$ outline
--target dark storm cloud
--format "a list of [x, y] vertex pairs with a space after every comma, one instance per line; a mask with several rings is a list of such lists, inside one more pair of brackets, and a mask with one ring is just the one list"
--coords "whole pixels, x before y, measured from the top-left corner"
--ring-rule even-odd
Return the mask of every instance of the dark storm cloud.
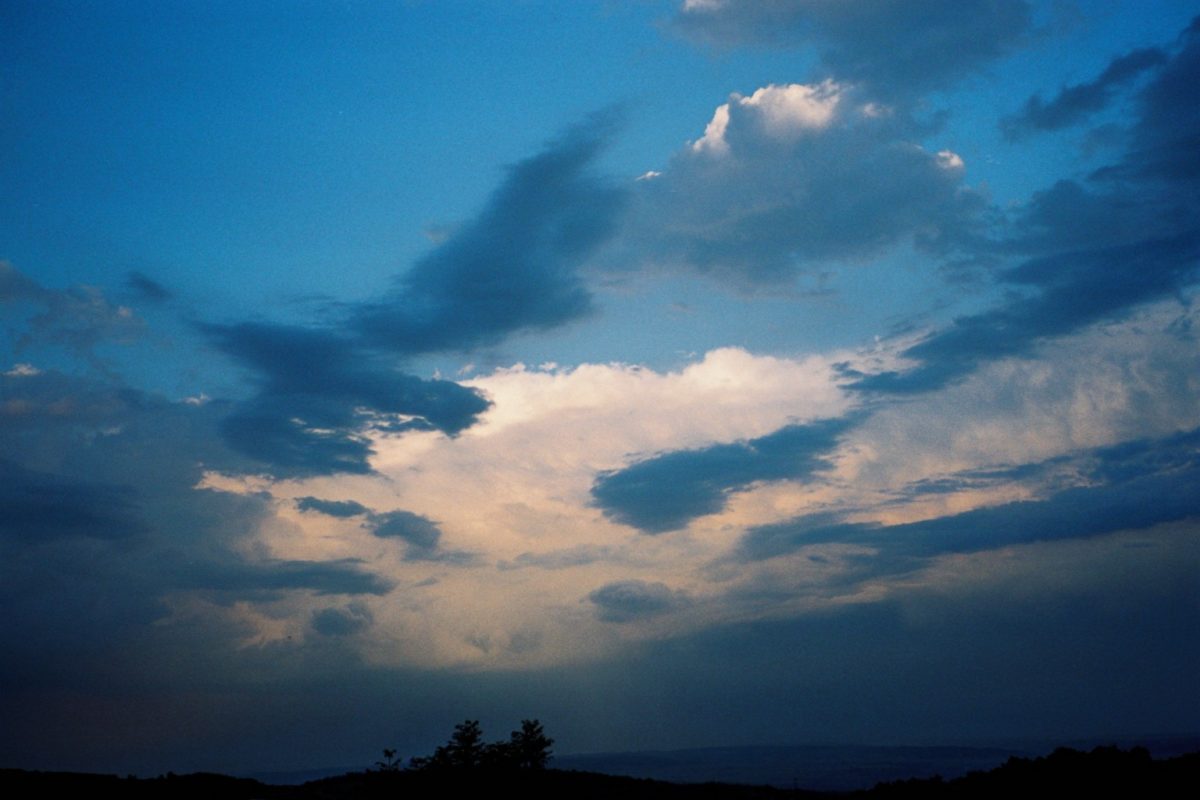
[[189, 495], [207, 467], [236, 471], [247, 469], [251, 463], [226, 448], [215, 431], [231, 406], [218, 402], [201, 404], [177, 403], [128, 387], [114, 380], [74, 377], [50, 369], [29, 374], [9, 373], [0, 376], [0, 459], [72, 481], [89, 482], [102, 474], [109, 483], [134, 487], [185, 487]]
[[145, 533], [146, 527], [140, 516], [133, 488], [88, 481], [74, 480], [55, 475], [33, 472], [13, 463], [0, 459], [0, 536], [29, 541], [35, 541], [60, 537], [89, 537], [101, 539], [117, 539]]
[[811, 515], [786, 522], [751, 528], [738, 545], [739, 556], [747, 560], [759, 560], [794, 552], [810, 545], [834, 543], [864, 545], [878, 550], [876, 555], [859, 559], [865, 573], [879, 574], [923, 566], [927, 559], [951, 553], [969, 553], [1028, 543], [1091, 537], [1128, 529], [1138, 529], [1200, 515], [1200, 496], [1193, 490], [1200, 480], [1200, 429], [1162, 439], [1138, 441], [1092, 451], [1079, 458], [1086, 475], [1094, 484], [1061, 490], [1042, 500], [1019, 501], [911, 523], [887, 526], [868, 523], [844, 523], [831, 514]]
[[1006, 53], [1031, 29], [1031, 7], [1023, 0], [995, 0], [985, 3], [963, 3], [952, 0], [852, 0], [844, 2], [811, 2], [804, 0], [760, 0], [756, 2], [728, 2], [700, 3], [681, 9], [673, 23], [689, 38], [719, 46], [758, 45], [781, 47], [814, 47], [825, 70], [835, 78], [865, 83], [877, 91], [893, 96], [911, 96], [930, 88], [948, 85]]
[[1094, 81], [1065, 87], [1050, 101], [1044, 101], [1040, 95], [1031, 96], [1020, 113], [1001, 121], [1001, 127], [1007, 139], [1014, 141], [1031, 132], [1039, 130], [1056, 130], [1080, 123], [1090, 115], [1107, 107], [1114, 98], [1118, 89], [1122, 88], [1150, 69], [1161, 66], [1167, 59], [1167, 54], [1157, 48], [1147, 48], [1134, 51], [1113, 60]]
[[588, 174], [588, 168], [613, 132], [613, 120], [599, 116], [572, 130], [538, 154], [517, 164], [480, 214], [401, 277], [395, 291], [378, 302], [363, 305], [354, 313], [353, 325], [369, 343], [403, 355], [491, 346], [514, 332], [554, 328], [591, 312], [591, 298], [577, 271], [596, 248], [613, 234], [626, 193]]
[[0, 606], [0, 648], [9, 656], [0, 668], [6, 687], [16, 691], [48, 675], [68, 674], [76, 680], [79, 662], [125, 652], [132, 659], [148, 658], [163, 642], [180, 636], [201, 649], [226, 652], [244, 631], [181, 632], [173, 625], [152, 625], [170, 618], [170, 599], [183, 591], [219, 603], [277, 598], [291, 592], [337, 595], [384, 594], [392, 585], [355, 561], [247, 561], [244, 545], [274, 512], [270, 499], [196, 488], [209, 468], [244, 472], [252, 463], [226, 447], [217, 432], [229, 405], [173, 403], [106, 379], [70, 377], [50, 370], [33, 374], [0, 375]]
[[209, 325], [204, 328], [222, 350], [254, 370], [262, 384], [259, 395], [241, 404], [225, 421], [222, 431], [231, 447], [262, 462], [277, 476], [306, 476], [338, 472], [369, 473], [370, 445], [364, 434], [374, 423], [436, 429], [452, 435], [469, 426], [490, 404], [475, 391], [449, 381], [422, 379], [399, 371], [377, 354], [366, 351], [337, 333], [294, 326], [246, 323], [228, 326]]
[[333, 517], [346, 518], [370, 513], [368, 509], [359, 503], [352, 501], [336, 501], [324, 500], [310, 496], [298, 498], [297, 507], [299, 511], [315, 511]]
[[595, 503], [611, 519], [637, 528], [646, 533], [656, 534], [684, 527], [694, 518], [718, 512], [724, 507], [730, 493], [743, 489], [758, 481], [785, 480], [803, 480], [830, 466], [828, 456], [837, 445], [839, 437], [859, 422], [857, 416], [788, 426], [758, 439], [661, 454], [635, 463], [623, 469], [602, 474], [594, 483], [591, 492]]
[[590, 593], [586, 598], [596, 606], [597, 617], [602, 621], [622, 623], [659, 615], [687, 604], [688, 600], [684, 593], [672, 590], [662, 582], [647, 582], [639, 580], [627, 580], [607, 584]]

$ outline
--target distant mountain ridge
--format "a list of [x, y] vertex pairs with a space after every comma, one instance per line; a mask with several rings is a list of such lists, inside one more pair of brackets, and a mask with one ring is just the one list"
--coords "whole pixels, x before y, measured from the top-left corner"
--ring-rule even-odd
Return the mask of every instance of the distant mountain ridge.
[[[851, 791], [871, 788], [879, 783], [940, 776], [949, 779], [996, 768], [1011, 757], [1032, 758], [1051, 752], [1057, 745], [1051, 741], [979, 746], [846, 745], [838, 744], [717, 747], [670, 750], [576, 754], [556, 757], [551, 764], [556, 769], [576, 770], [681, 783], [713, 782], [764, 785], [822, 791]], [[1165, 758], [1200, 751], [1200, 734], [1183, 735], [1159, 735], [1136, 738], [1087, 739], [1068, 742], [1065, 746], [1082, 750], [1113, 744], [1121, 748], [1144, 747], [1156, 758]]]
[[[885, 782], [849, 794], [832, 791], [726, 783], [677, 783], [572, 770], [480, 767], [470, 769], [378, 770], [351, 773], [296, 785], [268, 785], [252, 779], [202, 773], [141, 778], [91, 774], [0, 769], [0, 791], [11, 797], [104, 795], [126, 798], [186, 800], [217, 797], [234, 800], [390, 800], [398, 796], [417, 798], [510, 793], [530, 800], [569, 797], [585, 800], [619, 797], [629, 800], [806, 800], [852, 797], [874, 798], [1007, 796], [1034, 791], [1058, 793], [1110, 794], [1120, 797], [1194, 797], [1200, 774], [1200, 751], [1156, 760], [1144, 746], [1126, 750], [1107, 745], [1087, 752], [1062, 747], [1037, 759], [1011, 757], [994, 769], [972, 771], [965, 776], [947, 780], [942, 775]], [[865, 748], [864, 751], [930, 750], [941, 751], [978, 748]], [[756, 748], [727, 748], [744, 751]]]

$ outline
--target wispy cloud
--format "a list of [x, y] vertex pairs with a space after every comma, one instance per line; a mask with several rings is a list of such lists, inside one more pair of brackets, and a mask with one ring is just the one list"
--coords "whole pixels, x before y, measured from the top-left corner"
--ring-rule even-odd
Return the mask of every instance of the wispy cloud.
[[692, 39], [722, 47], [750, 45], [816, 49], [824, 70], [842, 79], [868, 84], [874, 92], [890, 96], [911, 96], [955, 82], [1012, 49], [1032, 29], [1031, 5], [1023, 0], [1004, 0], [979, 6], [967, 6], [947, 0], [855, 0], [833, 3], [781, 0], [747, 3], [728, 0], [683, 3], [674, 21], [676, 29]]

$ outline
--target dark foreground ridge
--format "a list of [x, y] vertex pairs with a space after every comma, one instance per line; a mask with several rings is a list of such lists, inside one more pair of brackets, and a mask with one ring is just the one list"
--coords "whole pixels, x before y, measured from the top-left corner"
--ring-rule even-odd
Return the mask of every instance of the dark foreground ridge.
[[785, 800], [789, 798], [880, 798], [1009, 796], [1028, 790], [1080, 793], [1093, 792], [1145, 798], [1193, 798], [1200, 789], [1200, 752], [1155, 761], [1144, 748], [1098, 747], [1088, 753], [1061, 747], [1048, 756], [1034, 759], [1012, 758], [998, 768], [947, 781], [937, 778], [879, 784], [869, 791], [841, 793], [715, 783], [683, 784], [564, 770], [499, 768], [412, 770], [384, 769], [348, 774], [291, 786], [267, 785], [254, 780], [202, 773], [142, 779], [90, 774], [0, 770], [0, 791], [10, 797], [52, 796], [60, 793], [75, 797], [112, 796], [122, 798], [221, 798], [225, 800], [359, 800], [443, 797], [463, 792], [479, 799], [515, 791], [521, 798], [594, 798], [706, 800], [713, 798]]

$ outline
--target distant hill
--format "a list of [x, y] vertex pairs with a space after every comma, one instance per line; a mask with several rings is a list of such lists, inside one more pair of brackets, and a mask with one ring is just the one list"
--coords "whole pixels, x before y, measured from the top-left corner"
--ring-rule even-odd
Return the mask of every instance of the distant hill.
[[1012, 756], [1029, 756], [1037, 753], [1009, 748], [808, 745], [800, 746], [702, 748], [684, 750], [580, 755], [556, 758], [553, 767], [684, 783], [715, 782], [770, 785], [779, 788], [803, 788], [822, 791], [849, 791], [869, 788], [881, 782], [941, 775], [948, 778], [966, 775], [969, 771], [993, 769]]
[[[825, 745], [720, 747], [673, 750], [583, 754], [556, 757], [551, 765], [558, 769], [577, 770], [685, 783], [720, 782], [840, 792], [872, 788], [877, 783], [938, 776], [949, 779], [998, 767], [1011, 757], [1031, 757], [1051, 752], [1057, 742], [1026, 742], [988, 746], [915, 746]], [[1075, 749], [1088, 750], [1101, 745], [1116, 745], [1128, 750], [1136, 746], [1146, 747], [1156, 759], [1200, 751], [1200, 736], [1156, 736], [1125, 740], [1083, 740], [1066, 743]]]
[[[870, 790], [842, 793], [725, 783], [678, 783], [569, 770], [379, 771], [354, 773], [293, 785], [268, 785], [255, 780], [202, 773], [142, 779], [90, 774], [0, 770], [0, 791], [10, 797], [63, 796], [78, 797], [105, 795], [136, 800], [220, 798], [226, 800], [364, 800], [406, 798], [437, 798], [464, 793], [481, 796], [515, 792], [523, 800], [570, 797], [584, 800], [617, 797], [627, 800], [813, 800], [820, 798], [873, 798], [1007, 796], [1032, 790], [1162, 798], [1193, 798], [1200, 787], [1200, 752], [1155, 760], [1145, 748], [1098, 747], [1090, 752], [1062, 748], [1040, 758], [1010, 758], [1001, 766], [950, 780], [942, 776], [881, 783]], [[950, 748], [917, 748], [921, 750], [954, 750]]]

